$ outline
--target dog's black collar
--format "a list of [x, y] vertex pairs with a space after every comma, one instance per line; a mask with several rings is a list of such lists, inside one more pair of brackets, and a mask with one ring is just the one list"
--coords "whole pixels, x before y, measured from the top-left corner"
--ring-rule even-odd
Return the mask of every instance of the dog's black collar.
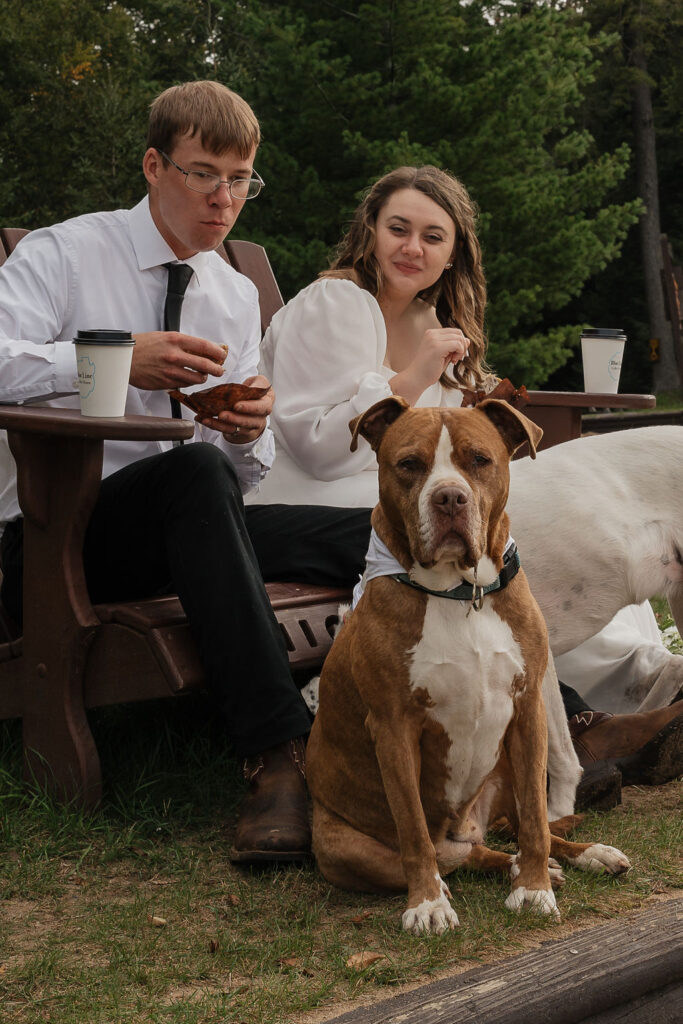
[[432, 595], [455, 600], [470, 602], [475, 609], [479, 610], [482, 605], [483, 599], [487, 594], [504, 589], [518, 572], [521, 566], [520, 559], [516, 545], [512, 544], [506, 551], [503, 557], [503, 566], [496, 580], [485, 586], [478, 586], [465, 581], [455, 588], [440, 591], [427, 588], [411, 579], [407, 573], [390, 574], [392, 579]]

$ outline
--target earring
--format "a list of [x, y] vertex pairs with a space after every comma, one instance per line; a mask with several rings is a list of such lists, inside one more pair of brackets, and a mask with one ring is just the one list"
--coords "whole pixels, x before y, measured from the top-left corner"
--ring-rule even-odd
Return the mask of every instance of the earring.
[[451, 269], [453, 265], [452, 262], [450, 262], [445, 264], [445, 269]]

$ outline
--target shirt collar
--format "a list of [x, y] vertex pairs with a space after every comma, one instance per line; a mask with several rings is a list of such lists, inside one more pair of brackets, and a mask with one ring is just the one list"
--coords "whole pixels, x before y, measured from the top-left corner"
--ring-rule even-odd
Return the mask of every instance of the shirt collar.
[[[128, 211], [130, 234], [139, 269], [145, 270], [161, 266], [169, 262], [177, 262], [177, 258], [168, 244], [161, 235], [152, 217], [149, 205], [149, 199], [146, 195], [135, 207]], [[202, 274], [212, 254], [208, 252], [199, 252], [183, 262], [192, 267], [199, 282]]]

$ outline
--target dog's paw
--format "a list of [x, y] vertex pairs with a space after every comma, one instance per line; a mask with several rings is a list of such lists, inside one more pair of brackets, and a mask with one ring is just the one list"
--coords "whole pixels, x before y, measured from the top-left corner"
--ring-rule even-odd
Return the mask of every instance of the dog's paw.
[[567, 858], [571, 865], [580, 869], [590, 871], [615, 875], [625, 873], [630, 870], [631, 865], [627, 857], [619, 850], [613, 847], [597, 843], [592, 845], [576, 858]]
[[417, 935], [422, 934], [441, 934], [448, 930], [456, 928], [459, 924], [458, 917], [449, 900], [450, 892], [443, 879], [439, 879], [441, 886], [441, 895], [436, 899], [426, 899], [414, 907], [410, 907], [402, 914], [402, 923], [403, 929]]
[[566, 878], [559, 863], [553, 858], [549, 858], [548, 863], [548, 867], [551, 884], [553, 889], [561, 888], [566, 883]]
[[[548, 858], [548, 868], [551, 884], [553, 889], [561, 888], [566, 883], [566, 878], [559, 863], [553, 858]], [[513, 858], [510, 868], [510, 876], [513, 881], [519, 876], [520, 872], [519, 860], [521, 856], [518, 852]]]
[[314, 715], [317, 713], [319, 705], [319, 689], [320, 677], [316, 676], [309, 681], [300, 691], [303, 698], [310, 712]]
[[552, 916], [559, 920], [560, 916], [552, 889], [548, 890], [531, 890], [521, 886], [512, 890], [505, 902], [506, 909], [518, 912], [524, 909], [529, 909], [537, 913]]
[[442, 896], [435, 900], [425, 900], [416, 907], [407, 908], [402, 917], [402, 923], [403, 929], [417, 935], [422, 934], [441, 934], [448, 930], [456, 928], [459, 924], [457, 915], [447, 898]]

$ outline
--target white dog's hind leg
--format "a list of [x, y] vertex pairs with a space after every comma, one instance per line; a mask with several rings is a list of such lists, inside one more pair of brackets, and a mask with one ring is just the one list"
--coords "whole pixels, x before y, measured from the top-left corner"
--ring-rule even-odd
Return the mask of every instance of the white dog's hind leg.
[[661, 653], [656, 651], [658, 664], [654, 670], [650, 664], [651, 674], [643, 676], [644, 684], [648, 689], [647, 695], [636, 709], [640, 713], [667, 706], [683, 691], [683, 656], [671, 654], [663, 646]]
[[[636, 710], [643, 712], [668, 705], [676, 698], [683, 695], [683, 656], [672, 654], [663, 646], [659, 661], [659, 665], [653, 676], [648, 694]], [[679, 584], [666, 589], [666, 594], [669, 604], [671, 613], [679, 633], [683, 637], [683, 587]]]
[[683, 638], [683, 586], [679, 583], [667, 588], [666, 596], [668, 600], [672, 616], [679, 632]]
[[543, 682], [543, 695], [547, 719], [548, 741], [548, 773], [549, 777], [548, 804], [548, 820], [553, 821], [574, 813], [576, 789], [583, 773], [575, 752], [569, 732], [565, 710], [560, 691], [552, 655], [549, 653], [548, 665]]

